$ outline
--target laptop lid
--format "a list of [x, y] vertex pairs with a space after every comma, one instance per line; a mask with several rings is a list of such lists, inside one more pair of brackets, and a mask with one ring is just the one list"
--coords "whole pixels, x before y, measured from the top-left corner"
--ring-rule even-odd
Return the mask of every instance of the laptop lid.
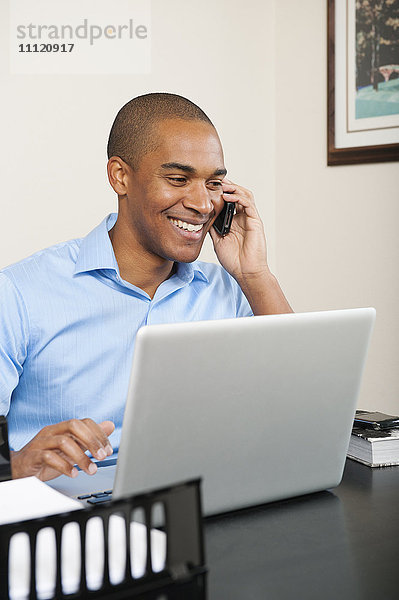
[[203, 495], [204, 513], [208, 515], [325, 489], [338, 485], [342, 476], [360, 384], [375, 315], [374, 308], [290, 314], [176, 324], [154, 325], [142, 328], [137, 335], [113, 494], [116, 498], [199, 476], [203, 478]]

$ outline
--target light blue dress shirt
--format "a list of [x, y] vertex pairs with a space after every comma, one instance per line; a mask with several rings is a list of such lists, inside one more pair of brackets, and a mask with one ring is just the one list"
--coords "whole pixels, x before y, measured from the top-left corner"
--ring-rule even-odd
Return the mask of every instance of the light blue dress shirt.
[[[249, 304], [235, 280], [220, 266], [199, 261], [177, 264], [177, 272], [159, 286], [152, 301], [147, 293], [121, 278], [108, 232], [117, 220], [117, 214], [111, 214], [85, 238], [72, 240], [52, 246], [2, 270], [0, 274], [0, 414], [7, 415], [11, 449], [19, 450], [44, 426], [72, 418], [90, 417], [97, 422], [109, 419], [115, 422], [116, 428], [109, 440], [118, 449], [136, 333], [141, 326], [153, 324], [226, 318], [252, 315]], [[179, 378], [178, 364], [175, 373], [170, 375]]]

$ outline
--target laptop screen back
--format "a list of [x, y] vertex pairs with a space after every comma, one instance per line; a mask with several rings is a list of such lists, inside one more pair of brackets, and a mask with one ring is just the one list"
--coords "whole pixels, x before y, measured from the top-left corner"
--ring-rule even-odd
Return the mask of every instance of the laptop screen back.
[[252, 317], [239, 319], [151, 326], [142, 328], [137, 337], [114, 487], [114, 498], [200, 476], [203, 480], [204, 513], [208, 515], [337, 486], [341, 479], [369, 341], [376, 311], [369, 308], [322, 312]]

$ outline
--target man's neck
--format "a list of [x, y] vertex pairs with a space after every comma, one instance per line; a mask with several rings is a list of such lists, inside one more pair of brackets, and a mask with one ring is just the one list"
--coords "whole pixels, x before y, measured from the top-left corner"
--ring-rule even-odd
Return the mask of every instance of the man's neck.
[[118, 265], [121, 278], [146, 292], [153, 299], [158, 286], [174, 274], [175, 270], [175, 263], [171, 261], [147, 254], [142, 251], [121, 224], [117, 221], [113, 228], [108, 232], [113, 248]]

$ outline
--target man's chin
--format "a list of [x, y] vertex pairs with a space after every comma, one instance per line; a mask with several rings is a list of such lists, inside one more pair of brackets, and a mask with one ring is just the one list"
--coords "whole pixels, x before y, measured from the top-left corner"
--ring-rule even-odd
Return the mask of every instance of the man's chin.
[[192, 252], [188, 257], [186, 254], [176, 255], [173, 260], [176, 262], [187, 263], [191, 263], [195, 261], [198, 257], [200, 253], [200, 251], [199, 251], [194, 254]]
[[179, 249], [175, 249], [175, 251], [171, 253], [169, 260], [172, 260], [176, 262], [186, 263], [190, 263], [195, 261], [198, 257], [202, 248], [203, 242], [197, 246]]

